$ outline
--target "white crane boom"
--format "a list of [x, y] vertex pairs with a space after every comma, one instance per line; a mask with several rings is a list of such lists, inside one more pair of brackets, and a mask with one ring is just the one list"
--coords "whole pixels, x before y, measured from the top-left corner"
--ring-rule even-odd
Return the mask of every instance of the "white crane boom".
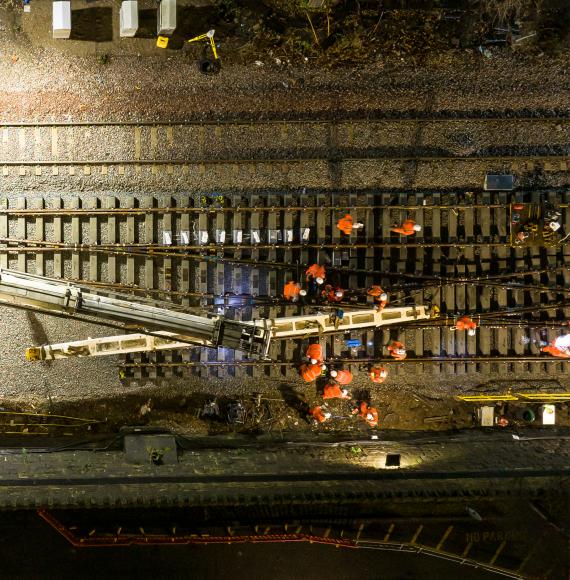
[[[221, 316], [206, 317], [140, 303], [125, 295], [106, 296], [99, 290], [63, 281], [0, 268], [0, 303], [16, 307], [37, 309], [48, 314], [89, 315], [102, 322], [119, 321], [128, 324], [130, 328], [142, 330], [142, 334], [102, 338], [33, 347], [26, 352], [28, 360], [42, 360], [75, 356], [91, 356], [181, 348], [190, 345], [231, 348], [244, 351], [251, 356], [267, 357], [271, 341], [291, 338], [303, 338], [335, 332], [368, 329], [398, 323], [430, 318], [425, 306], [416, 306], [341, 312], [335, 310], [330, 313], [320, 312], [292, 317], [262, 319], [248, 322], [229, 320]], [[153, 334], [150, 339], [143, 334]]]

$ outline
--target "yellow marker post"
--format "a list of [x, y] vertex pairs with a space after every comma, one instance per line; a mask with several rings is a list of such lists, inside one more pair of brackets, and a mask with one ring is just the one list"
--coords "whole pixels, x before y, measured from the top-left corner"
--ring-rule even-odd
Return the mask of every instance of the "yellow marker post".
[[167, 37], [162, 36], [158, 36], [156, 44], [157, 47], [160, 48], [164, 49], [167, 48], [169, 40], [169, 38]]

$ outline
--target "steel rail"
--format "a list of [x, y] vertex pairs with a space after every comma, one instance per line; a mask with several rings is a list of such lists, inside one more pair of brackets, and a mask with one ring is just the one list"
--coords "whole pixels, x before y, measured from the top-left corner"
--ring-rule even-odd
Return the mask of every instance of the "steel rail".
[[198, 119], [155, 121], [134, 121], [126, 120], [104, 121], [4, 121], [0, 122], [0, 128], [13, 128], [58, 127], [64, 128], [85, 127], [175, 127], [245, 125], [243, 126], [259, 125], [308, 124], [315, 125], [320, 124], [324, 125], [386, 123], [434, 123], [463, 121], [512, 123], [513, 122], [531, 122], [565, 123], [570, 122], [570, 116], [566, 110], [556, 114], [550, 113], [546, 114], [540, 113], [533, 115], [526, 114], [520, 115], [513, 111], [497, 112], [490, 112], [484, 111], [478, 116], [468, 113], [447, 113], [412, 116], [394, 116], [384, 113], [380, 115], [370, 114], [340, 118], [318, 117], [319, 113], [312, 113], [310, 118], [254, 118]]
[[229, 244], [221, 245], [215, 244], [193, 245], [167, 245], [141, 242], [137, 243], [92, 244], [57, 242], [11, 238], [0, 238], [0, 244], [37, 244], [33, 246], [17, 247], [10, 246], [0, 247], [0, 252], [19, 253], [29, 251], [39, 252], [52, 251], [97, 251], [101, 250], [133, 255], [132, 250], [146, 250], [150, 253], [158, 256], [162, 255], [187, 257], [186, 253], [179, 253], [178, 250], [197, 250], [207, 252], [261, 250], [272, 250], [281, 249], [285, 250], [308, 249], [337, 249], [410, 248], [457, 248], [480, 247], [507, 247], [515, 249], [528, 249], [523, 246], [512, 246], [507, 241], [499, 242], [484, 241], [478, 242], [444, 242], [436, 241], [423, 243], [407, 242], [394, 242], [348, 243], [344, 244], [334, 243], [311, 243], [301, 244], [297, 243], [263, 244]]
[[159, 166], [220, 165], [252, 165], [299, 164], [320, 162], [331, 163], [382, 162], [413, 162], [422, 163], [445, 162], [482, 162], [501, 161], [505, 162], [526, 161], [561, 161], [570, 162], [570, 155], [565, 153], [557, 154], [538, 154], [504, 155], [488, 155], [452, 156], [448, 155], [414, 156], [390, 155], [352, 156], [332, 155], [298, 157], [244, 158], [168, 159], [86, 160], [22, 160], [18, 161], [0, 160], [0, 166], [13, 167], [28, 166], [32, 167], [55, 166], [59, 167], [72, 166], [150, 166], [155, 165]]
[[[407, 358], [402, 361], [387, 357], [373, 358], [336, 358], [323, 361], [328, 365], [343, 364], [384, 364], [388, 363], [409, 365], [427, 363], [442, 364], [487, 363], [495, 362], [502, 363], [518, 363], [522, 362], [541, 363], [560, 363], [569, 362], [570, 360], [544, 355], [521, 355], [519, 356], [448, 356]], [[239, 361], [189, 361], [167, 362], [126, 362], [118, 364], [122, 368], [147, 368], [206, 367], [292, 367], [299, 366], [301, 362], [282, 361], [263, 361], [241, 360]]]
[[[344, 273], [363, 273], [369, 275], [376, 275], [384, 277], [410, 278], [416, 280], [422, 280], [435, 281], [430, 287], [438, 287], [440, 281], [455, 283], [470, 283], [482, 280], [489, 280], [519, 277], [532, 276], [559, 271], [570, 270], [570, 266], [560, 266], [527, 271], [514, 272], [491, 275], [485, 275], [467, 278], [463, 277], [441, 277], [359, 268], [343, 268], [328, 265], [327, 270]], [[291, 270], [305, 267], [309, 264], [261, 261], [254, 259], [234, 258], [217, 255], [195, 254], [184, 253], [186, 254], [168, 254], [168, 257], [178, 257], [192, 261], [213, 262], [224, 264], [231, 264], [250, 265], [256, 267], [268, 267], [275, 269]], [[125, 252], [117, 252], [102, 250], [102, 254], [126, 256]], [[47, 242], [32, 240], [24, 240], [28, 243], [51, 244], [51, 242]], [[27, 247], [22, 247], [21, 252], [29, 251], [34, 252], [40, 250]], [[148, 253], [131, 253], [131, 255], [150, 257]], [[240, 247], [240, 250], [247, 251], [250, 246]], [[20, 248], [13, 248], [14, 253], [20, 253]], [[0, 247], [0, 254], [8, 249]], [[47, 250], [56, 252], [58, 248], [50, 248]], [[152, 252], [155, 256], [160, 257], [163, 255]], [[98, 250], [89, 250], [96, 253]]]
[[461, 280], [457, 281], [446, 281], [415, 285], [397, 284], [390, 287], [390, 293], [396, 290], [405, 291], [412, 291], [412, 292], [424, 290], [431, 288], [436, 288], [452, 286], [478, 286], [502, 288], [513, 291], [519, 290], [523, 290], [552, 293], [570, 293], [570, 287], [554, 286], [544, 286], [528, 284], [523, 284], [494, 281], [474, 281]]
[[[234, 213], [238, 212], [253, 213], [264, 213], [292, 211], [298, 212], [315, 211], [323, 212], [328, 211], [349, 211], [361, 210], [365, 211], [384, 210], [434, 210], [465, 211], [470, 210], [508, 208], [508, 204], [486, 204], [454, 205], [450, 204], [430, 205], [330, 205], [308, 206], [270, 206], [252, 207], [239, 205], [235, 206], [211, 207], [156, 207], [145, 208], [141, 207], [131, 208], [91, 208], [63, 209], [50, 208], [0, 209], [0, 215], [11, 217], [20, 217], [24, 216], [35, 217], [65, 217], [130, 215], [165, 214], [218, 213]], [[556, 208], [566, 208], [570, 204], [557, 204]]]
[[[110, 283], [85, 279], [66, 278], [66, 280], [79, 284], [115, 289], [123, 291], [144, 293], [149, 294], [162, 294], [171, 296], [190, 297], [204, 297], [217, 298], [221, 300], [252, 300], [253, 305], [263, 304], [264, 305], [292, 305], [292, 303], [281, 298], [268, 295], [242, 295], [229, 293], [220, 295], [209, 292], [197, 292], [169, 290], [154, 288], [147, 288], [139, 286], [119, 283]], [[560, 287], [536, 287], [530, 286], [523, 286], [509, 287], [509, 289], [516, 290], [520, 289], [552, 293], [570, 293], [570, 288]], [[352, 306], [361, 308], [364, 304], [347, 302], [337, 303], [343, 307]], [[448, 282], [442, 286], [450, 286], [467, 284], [467, 282], [461, 281], [459, 282]], [[476, 282], [472, 285], [486, 285], [486, 282]], [[429, 285], [422, 289], [432, 288], [434, 286]], [[392, 305], [400, 300], [391, 301]]]

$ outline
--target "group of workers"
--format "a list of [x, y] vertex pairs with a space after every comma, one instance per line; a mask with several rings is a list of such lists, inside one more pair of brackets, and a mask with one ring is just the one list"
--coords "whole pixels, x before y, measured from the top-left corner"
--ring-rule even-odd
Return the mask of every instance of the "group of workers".
[[[356, 402], [347, 388], [353, 379], [353, 374], [348, 369], [332, 369], [328, 374], [328, 380], [324, 387], [322, 397], [324, 401], [336, 399], [350, 400], [352, 404], [351, 415], [357, 415], [371, 427], [376, 427], [378, 423], [378, 411], [366, 401]], [[326, 369], [322, 346], [316, 342], [308, 346], [306, 353], [307, 362], [301, 364], [301, 374], [308, 383], [317, 379]], [[318, 424], [326, 422], [332, 417], [332, 413], [328, 411], [326, 402], [322, 405], [318, 405], [308, 409], [308, 415]], [[374, 367], [369, 370], [370, 379], [374, 382], [381, 383], [386, 379], [388, 373], [384, 367], [379, 368]]]
[[[293, 280], [287, 281], [283, 289], [283, 296], [286, 301], [295, 303], [309, 293], [319, 295], [323, 301], [330, 303], [339, 303], [345, 298], [345, 291], [337, 285], [327, 284], [320, 288], [324, 284], [326, 277], [325, 266], [315, 263], [306, 268], [305, 275], [308, 288], [304, 289], [299, 282]], [[346, 215], [338, 220], [337, 227], [342, 233], [349, 235], [355, 230], [361, 229], [365, 226], [359, 222], [355, 223], [350, 214]], [[394, 225], [391, 229], [393, 232], [408, 236], [419, 232], [422, 228], [412, 220], [407, 219], [399, 226]], [[378, 309], [383, 309], [388, 301], [388, 296], [380, 286], [372, 286], [366, 293], [373, 297]]]
[[[415, 221], [410, 219], [405, 219], [400, 225], [394, 224], [390, 229], [392, 232], [407, 236], [412, 235], [422, 230], [421, 225], [415, 223]], [[347, 235], [351, 235], [352, 231], [360, 229], [365, 226], [359, 222], [355, 223], [351, 215], [347, 214], [338, 220], [337, 227], [341, 232]]]
[[[314, 263], [305, 270], [306, 281], [309, 289], [313, 295], [315, 294], [321, 298], [323, 302], [331, 304], [342, 302], [345, 298], [346, 293], [344, 289], [337, 285], [329, 284], [325, 284], [326, 275], [326, 271], [324, 266]], [[303, 297], [307, 297], [309, 290], [302, 288], [301, 284], [293, 280], [288, 280], [283, 289], [283, 297], [287, 302], [296, 303]], [[388, 303], [388, 295], [379, 285], [374, 285], [367, 289], [366, 294], [374, 299], [376, 309], [383, 310]]]

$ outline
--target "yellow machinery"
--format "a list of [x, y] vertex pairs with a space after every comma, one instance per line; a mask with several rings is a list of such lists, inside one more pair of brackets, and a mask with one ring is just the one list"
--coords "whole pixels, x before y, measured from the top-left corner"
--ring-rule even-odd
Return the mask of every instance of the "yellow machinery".
[[219, 58], [214, 40], [215, 29], [210, 29], [207, 33], [200, 35], [188, 40], [187, 42], [190, 43], [198, 41], [207, 39], [210, 43], [213, 55], [215, 60], [219, 60]]
[[[208, 40], [210, 44], [215, 61], [219, 60], [219, 58], [214, 40], [215, 29], [210, 29], [207, 33], [199, 35], [186, 41], [186, 42], [191, 43], [203, 40]], [[165, 36], [159, 36], [157, 39], [157, 48], [168, 48], [169, 38]]]

